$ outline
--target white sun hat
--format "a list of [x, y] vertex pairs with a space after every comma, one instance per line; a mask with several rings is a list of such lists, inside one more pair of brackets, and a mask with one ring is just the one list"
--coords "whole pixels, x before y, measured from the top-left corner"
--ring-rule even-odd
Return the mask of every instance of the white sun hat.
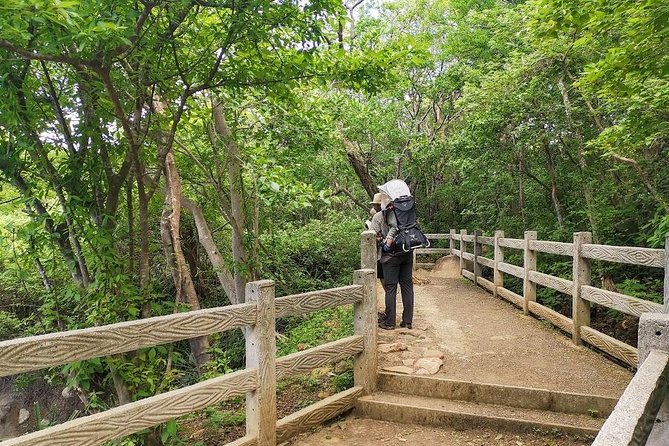
[[402, 180], [397, 179], [393, 179], [382, 185], [377, 188], [387, 194], [393, 200], [400, 197], [405, 196], [410, 196], [411, 194], [409, 189], [406, 183]]

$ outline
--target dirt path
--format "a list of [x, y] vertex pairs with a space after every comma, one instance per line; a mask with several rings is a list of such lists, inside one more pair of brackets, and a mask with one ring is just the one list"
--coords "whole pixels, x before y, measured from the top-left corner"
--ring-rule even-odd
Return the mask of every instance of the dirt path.
[[[476, 287], [469, 281], [459, 276], [459, 264], [456, 258], [448, 256], [440, 260], [431, 273], [420, 271], [418, 277], [429, 280], [429, 284], [415, 286], [415, 313], [413, 330], [398, 329], [393, 331], [379, 330], [379, 342], [389, 343], [399, 341], [409, 346], [406, 351], [380, 354], [379, 368], [409, 364], [411, 359], [420, 357], [426, 350], [439, 350], [444, 353], [443, 365], [437, 375], [451, 379], [537, 388], [619, 397], [633, 375], [630, 371], [612, 363], [601, 355], [587, 348], [574, 346], [569, 338], [547, 324], [525, 315], [514, 306]], [[401, 302], [398, 297], [398, 313], [401, 313]], [[384, 301], [379, 289], [380, 303]]]
[[430, 445], [451, 446], [582, 446], [589, 445], [591, 440], [583, 439], [562, 435], [558, 433], [534, 434], [521, 434], [501, 433], [488, 429], [478, 429], [463, 431], [451, 429], [411, 425], [350, 417], [313, 432], [300, 435], [288, 441], [285, 446], [347, 446], [351, 445], [364, 446]]

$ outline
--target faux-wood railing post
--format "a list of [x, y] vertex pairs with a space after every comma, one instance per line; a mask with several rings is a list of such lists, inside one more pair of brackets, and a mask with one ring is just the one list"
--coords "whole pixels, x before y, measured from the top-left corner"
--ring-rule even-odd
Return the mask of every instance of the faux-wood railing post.
[[449, 236], [449, 245], [450, 253], [452, 256], [454, 249], [455, 251], [455, 239], [454, 237], [456, 233], [456, 230], [454, 229], [450, 229]]
[[529, 301], [536, 301], [536, 284], [529, 279], [530, 271], [535, 271], [537, 266], [537, 255], [535, 251], [530, 249], [530, 241], [534, 241], [537, 240], [537, 231], [526, 231], [524, 234], [524, 259], [523, 270], [524, 274], [523, 287], [523, 310], [525, 315], [529, 314]]
[[377, 250], [376, 235], [374, 231], [364, 231], [361, 235], [361, 269], [371, 269], [376, 270], [377, 260]]
[[363, 336], [363, 351], [354, 358], [354, 385], [363, 387], [366, 395], [376, 391], [377, 354], [377, 314], [376, 291], [376, 275], [373, 269], [362, 269], [354, 272], [353, 283], [363, 287], [363, 296], [362, 301], [354, 305], [354, 334]]
[[664, 312], [669, 314], [669, 232], [665, 236], [665, 257], [664, 266], [665, 270], [664, 275]]
[[592, 236], [590, 232], [574, 233], [573, 242], [573, 276], [572, 309], [573, 331], [572, 336], [573, 342], [577, 345], [582, 345], [580, 326], [590, 326], [590, 302], [581, 298], [582, 285], [591, 285], [591, 269], [590, 260], [581, 256], [583, 244], [588, 244], [592, 243]]
[[494, 275], [493, 281], [495, 286], [493, 292], [494, 297], [497, 297], [497, 293], [498, 289], [504, 286], [504, 277], [503, 272], [498, 269], [498, 264], [504, 262], [504, 252], [503, 248], [499, 243], [499, 239], [504, 237], [504, 231], [496, 230], [494, 236], [494, 267], [493, 271]]
[[478, 242], [478, 237], [482, 235], [482, 232], [479, 230], [474, 230], [474, 262], [473, 266], [474, 278], [474, 285], [478, 287], [478, 279], [482, 274], [482, 270], [481, 266], [478, 262], [478, 258], [482, 252], [482, 245]]
[[276, 358], [275, 323], [276, 316], [275, 309], [275, 291], [274, 282], [269, 280], [262, 280], [246, 284], [245, 302], [257, 302], [257, 313], [256, 324], [247, 330], [246, 343], [246, 368], [258, 368], [258, 388], [253, 392], [247, 393], [246, 402], [246, 427], [247, 435], [257, 435], [257, 446], [275, 446], [277, 441], [276, 430], [277, 415], [276, 400]]
[[465, 229], [461, 229], [460, 234], [461, 238], [460, 239], [460, 273], [462, 276], [462, 272], [465, 268], [465, 263], [464, 254], [466, 251], [466, 243], [463, 236], [467, 236], [467, 230]]

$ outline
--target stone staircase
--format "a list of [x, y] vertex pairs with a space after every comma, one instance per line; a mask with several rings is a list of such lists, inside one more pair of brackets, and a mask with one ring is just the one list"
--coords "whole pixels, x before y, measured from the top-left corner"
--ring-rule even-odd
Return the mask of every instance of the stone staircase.
[[360, 398], [356, 406], [356, 415], [365, 418], [459, 429], [488, 428], [506, 432], [556, 432], [593, 438], [617, 402], [615, 398], [528, 388], [458, 381], [435, 377], [413, 376], [381, 372], [378, 376], [378, 391], [371, 395]]

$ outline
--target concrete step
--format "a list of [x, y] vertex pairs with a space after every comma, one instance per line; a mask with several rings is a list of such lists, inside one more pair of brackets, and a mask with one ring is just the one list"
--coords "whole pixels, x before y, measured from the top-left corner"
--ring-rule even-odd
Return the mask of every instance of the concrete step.
[[379, 391], [452, 400], [499, 405], [520, 408], [584, 415], [591, 417], [604, 418], [608, 417], [617, 403], [617, 398], [604, 396], [552, 391], [544, 389], [459, 381], [436, 377], [408, 375], [382, 372], [377, 375]]
[[515, 432], [557, 432], [594, 438], [603, 424], [603, 420], [583, 415], [560, 413], [542, 410], [520, 408], [463, 401], [458, 401], [396, 393], [379, 392], [358, 399], [355, 411], [358, 416], [372, 419], [430, 426], [448, 427], [462, 430], [478, 428], [490, 428], [498, 431]]

